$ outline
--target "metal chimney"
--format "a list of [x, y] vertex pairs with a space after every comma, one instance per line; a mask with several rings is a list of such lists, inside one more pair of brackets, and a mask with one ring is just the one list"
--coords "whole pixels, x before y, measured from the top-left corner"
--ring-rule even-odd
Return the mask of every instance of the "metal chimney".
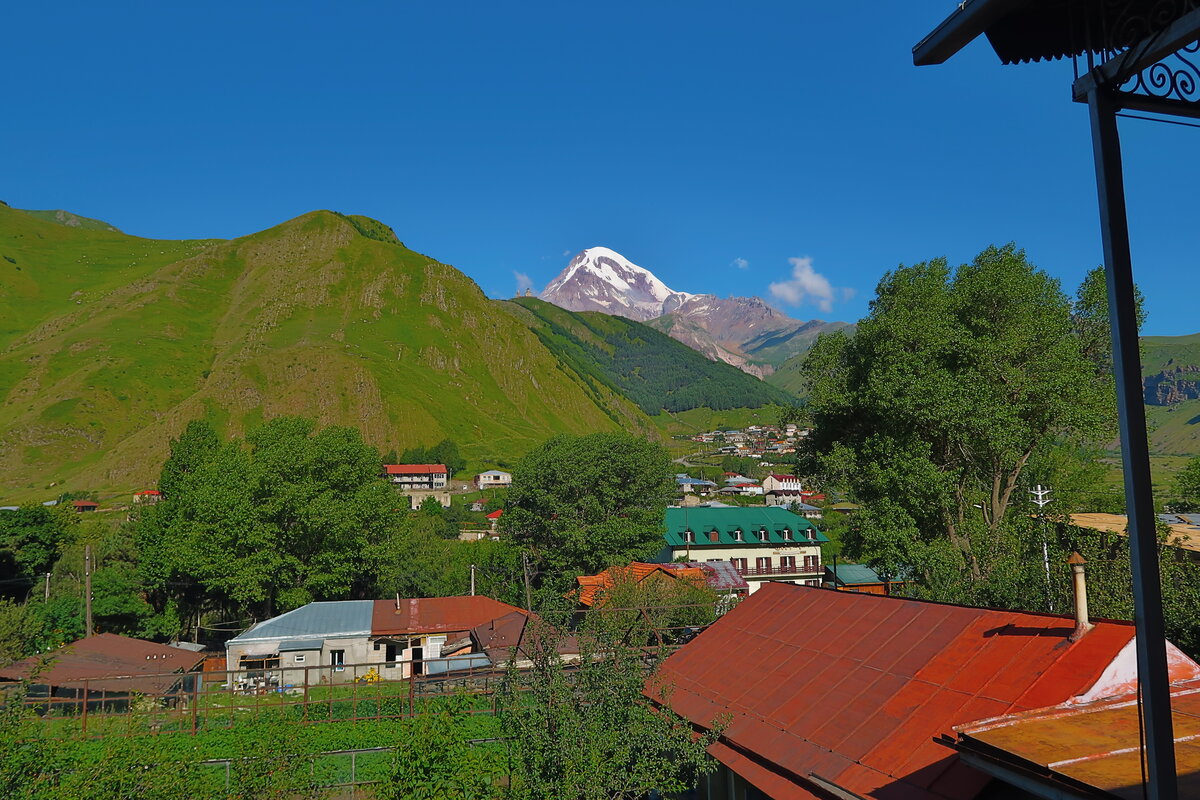
[[1077, 552], [1073, 552], [1068, 559], [1073, 575], [1075, 622], [1075, 628], [1069, 639], [1073, 642], [1077, 641], [1093, 627], [1089, 619], [1085, 568], [1086, 560]]

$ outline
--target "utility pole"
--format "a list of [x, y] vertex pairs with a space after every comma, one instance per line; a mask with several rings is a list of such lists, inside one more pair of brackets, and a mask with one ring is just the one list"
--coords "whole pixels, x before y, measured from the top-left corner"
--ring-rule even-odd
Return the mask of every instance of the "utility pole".
[[91, 637], [93, 633], [92, 600], [91, 580], [92, 574], [92, 546], [88, 543], [85, 547], [85, 616], [86, 636]]
[[527, 610], [532, 611], [531, 591], [528, 558], [527, 553], [522, 553], [522, 562], [526, 601]]
[[48, 602], [50, 598], [50, 585], [51, 573], [47, 571], [44, 575], [44, 600]]
[[1050, 611], [1054, 610], [1051, 595], [1051, 578], [1048, 554], [1047, 531], [1044, 513], [1044, 506], [1051, 502], [1049, 497], [1050, 489], [1039, 484], [1029, 491], [1033, 496], [1033, 501], [1039, 508], [1039, 516], [1041, 516], [1043, 537], [1042, 546], [1046, 584], [1047, 602]]
[[476, 593], [476, 565], [471, 563], [470, 568], [470, 595], [474, 596]]

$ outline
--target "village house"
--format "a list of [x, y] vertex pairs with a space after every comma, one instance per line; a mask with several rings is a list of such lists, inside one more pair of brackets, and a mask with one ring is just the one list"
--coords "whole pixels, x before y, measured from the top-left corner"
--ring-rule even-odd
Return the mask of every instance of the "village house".
[[[698, 797], [708, 800], [752, 798], [946, 800], [1025, 798], [1141, 797], [1134, 624], [1086, 618], [1086, 602], [1076, 602], [1076, 616], [978, 608], [866, 594], [767, 584], [663, 662], [662, 677], [673, 690], [661, 700], [700, 729], [724, 726], [709, 751], [721, 764], [718, 771], [701, 780]], [[1168, 642], [1167, 650], [1179, 721], [1200, 705], [1200, 667]], [[1184, 767], [1180, 779], [1195, 790], [1200, 783], [1193, 767]], [[1191, 721], [1176, 736], [1191, 739]]]
[[686, 494], [694, 493], [704, 495], [710, 494], [716, 490], [717, 486], [714, 482], [706, 480], [694, 478], [684, 473], [678, 473], [675, 477], [677, 489]]
[[665, 544], [656, 561], [667, 563], [682, 559], [689, 561], [729, 562], [748, 583], [748, 593], [754, 593], [766, 582], [777, 581], [819, 586], [823, 575], [821, 544], [829, 541], [810, 521], [781, 507], [685, 506], [667, 508], [665, 516]]
[[131, 699], [138, 695], [158, 697], [176, 701], [195, 690], [200, 676], [196, 671], [204, 661], [204, 655], [190, 650], [110, 633], [101, 633], [80, 640], [53, 651], [21, 660], [0, 669], [0, 681], [17, 681], [31, 679], [30, 697], [47, 698], [47, 704], [71, 707], [86, 703], [89, 710], [126, 709]]
[[95, 512], [99, 507], [99, 503], [89, 500], [76, 500], [72, 503], [75, 513]]
[[486, 658], [475, 651], [468, 636], [471, 629], [520, 609], [482, 595], [454, 597], [316, 602], [259, 623], [226, 643], [228, 669], [246, 671], [240, 682], [248, 688], [296, 686], [352, 682], [372, 672], [382, 680], [403, 680], [414, 674], [433, 674], [488, 665]]
[[770, 474], [762, 481], [762, 485], [765, 491], [769, 492], [774, 491], [793, 491], [800, 492], [804, 489], [801, 479], [794, 475], [782, 474]]
[[868, 566], [859, 564], [838, 563], [833, 565], [826, 565], [823, 587], [831, 589], [881, 595], [889, 595], [899, 592], [905, 584], [905, 580], [885, 580], [874, 570]]
[[609, 592], [622, 582], [641, 585], [655, 580], [685, 581], [697, 586], [706, 586], [720, 596], [735, 596], [748, 594], [750, 586], [731, 563], [722, 561], [708, 562], [693, 561], [689, 562], [653, 563], [633, 562], [626, 566], [613, 566], [595, 575], [577, 577], [579, 604], [586, 608], [602, 606]]
[[442, 464], [393, 464], [384, 466], [385, 474], [390, 482], [394, 484], [402, 491], [408, 492], [414, 490], [435, 491], [447, 488], [450, 476], [446, 466]]
[[134, 493], [132, 499], [133, 503], [138, 504], [153, 504], [158, 502], [162, 497], [161, 491], [155, 490], [143, 490]]
[[510, 487], [512, 483], [512, 474], [499, 470], [488, 470], [475, 476], [473, 482], [476, 488], [480, 490], [506, 488]]
[[821, 519], [823, 514], [820, 508], [807, 502], [804, 492], [793, 490], [773, 490], [765, 493], [765, 501], [767, 506], [781, 506], [800, 514], [808, 519]]

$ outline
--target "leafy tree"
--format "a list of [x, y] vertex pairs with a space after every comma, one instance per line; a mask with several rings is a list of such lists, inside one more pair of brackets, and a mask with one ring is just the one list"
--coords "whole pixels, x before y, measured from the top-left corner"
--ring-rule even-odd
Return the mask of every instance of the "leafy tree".
[[373, 588], [381, 545], [399, 516], [394, 492], [379, 474], [379, 456], [354, 429], [331, 427], [316, 431], [313, 421], [287, 417], [270, 421], [241, 440], [199, 449], [203, 456], [191, 459], [165, 500], [140, 512], [136, 540], [145, 583], [157, 611], [165, 613], [172, 600], [192, 615], [207, 605], [265, 617], [318, 599], [341, 599], [366, 596]]
[[525, 456], [516, 466], [500, 528], [513, 543], [531, 552], [535, 562], [559, 574], [595, 573], [611, 565], [649, 559], [661, 546], [664, 510], [673, 493], [669, 456], [662, 446], [633, 435], [621, 433], [599, 433], [583, 436], [557, 435]]
[[[1106, 275], [1103, 265], [1089, 271], [1078, 290], [1072, 310], [1073, 326], [1083, 355], [1096, 365], [1100, 373], [1109, 374], [1112, 368], [1110, 323]], [[1140, 290], [1135, 286], [1135, 305], [1138, 328], [1145, 322], [1144, 298]]]
[[51, 569], [60, 556], [64, 546], [71, 541], [76, 520], [66, 508], [43, 506], [39, 504], [25, 505], [14, 511], [0, 512], [0, 546], [8, 555], [14, 573], [3, 577], [38, 578]]
[[617, 569], [612, 586], [606, 589], [592, 609], [586, 613], [583, 626], [585, 630], [602, 633], [628, 646], [659, 646], [682, 643], [691, 638], [697, 630], [715, 620], [718, 604], [717, 593], [704, 582], [673, 574], [654, 573], [637, 582], [631, 572]]
[[401, 456], [402, 463], [417, 464], [445, 464], [451, 476], [465, 468], [466, 462], [461, 456], [457, 445], [451, 439], [445, 439], [433, 446], [428, 448], [422, 446], [406, 449]]
[[41, 628], [40, 622], [34, 612], [27, 606], [18, 604], [6, 599], [0, 599], [0, 666], [5, 666], [32, 653]]
[[1029, 463], [1057, 446], [1085, 446], [1111, 430], [1112, 386], [1078, 332], [1084, 320], [1089, 327], [1098, 315], [1092, 288], [1075, 310], [1054, 279], [1028, 262], [1024, 253], [1011, 245], [987, 248], [970, 263], [952, 270], [944, 258], [898, 269], [882, 278], [870, 311], [852, 339], [838, 333], [820, 338], [803, 367], [812, 388], [809, 405], [816, 426], [807, 443], [807, 467], [847, 489], [865, 508], [844, 540], [849, 555], [870, 557], [872, 565], [891, 571], [905, 564], [919, 566], [927, 583], [963, 601], [961, 581], [978, 585], [1000, 577], [1020, 546], [1007, 525]]
[[178, 439], [172, 439], [170, 443], [170, 454], [161, 471], [158, 487], [165, 497], [170, 497], [178, 489], [185, 478], [196, 471], [203, 465], [211, 461], [221, 446], [219, 436], [209, 422], [198, 419], [190, 421]]
[[690, 724], [664, 705], [670, 689], [655, 676], [656, 660], [647, 661], [638, 650], [625, 647], [605, 636], [581, 635], [579, 663], [570, 669], [556, 651], [557, 637], [548, 626], [542, 625], [536, 636], [526, 636], [533, 666], [527, 675], [510, 668], [498, 700], [503, 728], [510, 733], [511, 792], [514, 797], [531, 800], [632, 800], [645, 797], [656, 791], [665, 797], [694, 788], [699, 779], [717, 766], [706, 750], [722, 729], [721, 720], [713, 720], [712, 732], [696, 737]]
[[1175, 493], [1177, 499], [1172, 505], [1182, 513], [1200, 507], [1200, 455], [1189, 460], [1181, 472], [1176, 476]]

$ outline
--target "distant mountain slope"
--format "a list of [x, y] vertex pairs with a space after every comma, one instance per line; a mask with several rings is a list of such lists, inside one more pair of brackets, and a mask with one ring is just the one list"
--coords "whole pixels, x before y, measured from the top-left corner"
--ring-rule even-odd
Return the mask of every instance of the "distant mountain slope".
[[756, 408], [769, 404], [790, 404], [795, 398], [729, 365], [709, 360], [682, 343], [644, 325], [626, 318], [594, 312], [572, 312], [535, 298], [518, 298], [510, 302], [531, 315], [531, 328], [551, 351], [591, 384], [607, 387], [633, 400], [649, 415], [664, 411], [677, 412], [703, 407], [719, 410], [738, 408]]
[[106, 222], [74, 214], [64, 210], [58, 209], [56, 210], [21, 210], [25, 213], [40, 219], [71, 227], [89, 230], [98, 230], [117, 233], [122, 232], [117, 228]]
[[225, 242], [162, 242], [55, 224], [0, 206], [0, 495], [10, 499], [73, 489], [127, 490], [152, 485], [170, 440], [190, 418], [206, 416], [234, 435], [279, 414], [304, 414], [327, 424], [354, 424], [376, 446], [402, 448], [450, 436], [475, 458], [514, 458], [552, 433], [621, 429], [652, 432], [654, 426], [634, 403], [606, 385], [594, 385], [563, 365], [532, 331], [456, 269], [402, 247], [388, 228], [375, 221], [318, 210], [257, 234]]
[[541, 299], [571, 311], [594, 311], [643, 321], [714, 360], [723, 361], [762, 378], [791, 356], [807, 350], [820, 332], [847, 327], [846, 323], [794, 320], [757, 297], [720, 298], [711, 294], [692, 294], [671, 289], [651, 272], [609, 248], [595, 247], [579, 252], [541, 294]]

